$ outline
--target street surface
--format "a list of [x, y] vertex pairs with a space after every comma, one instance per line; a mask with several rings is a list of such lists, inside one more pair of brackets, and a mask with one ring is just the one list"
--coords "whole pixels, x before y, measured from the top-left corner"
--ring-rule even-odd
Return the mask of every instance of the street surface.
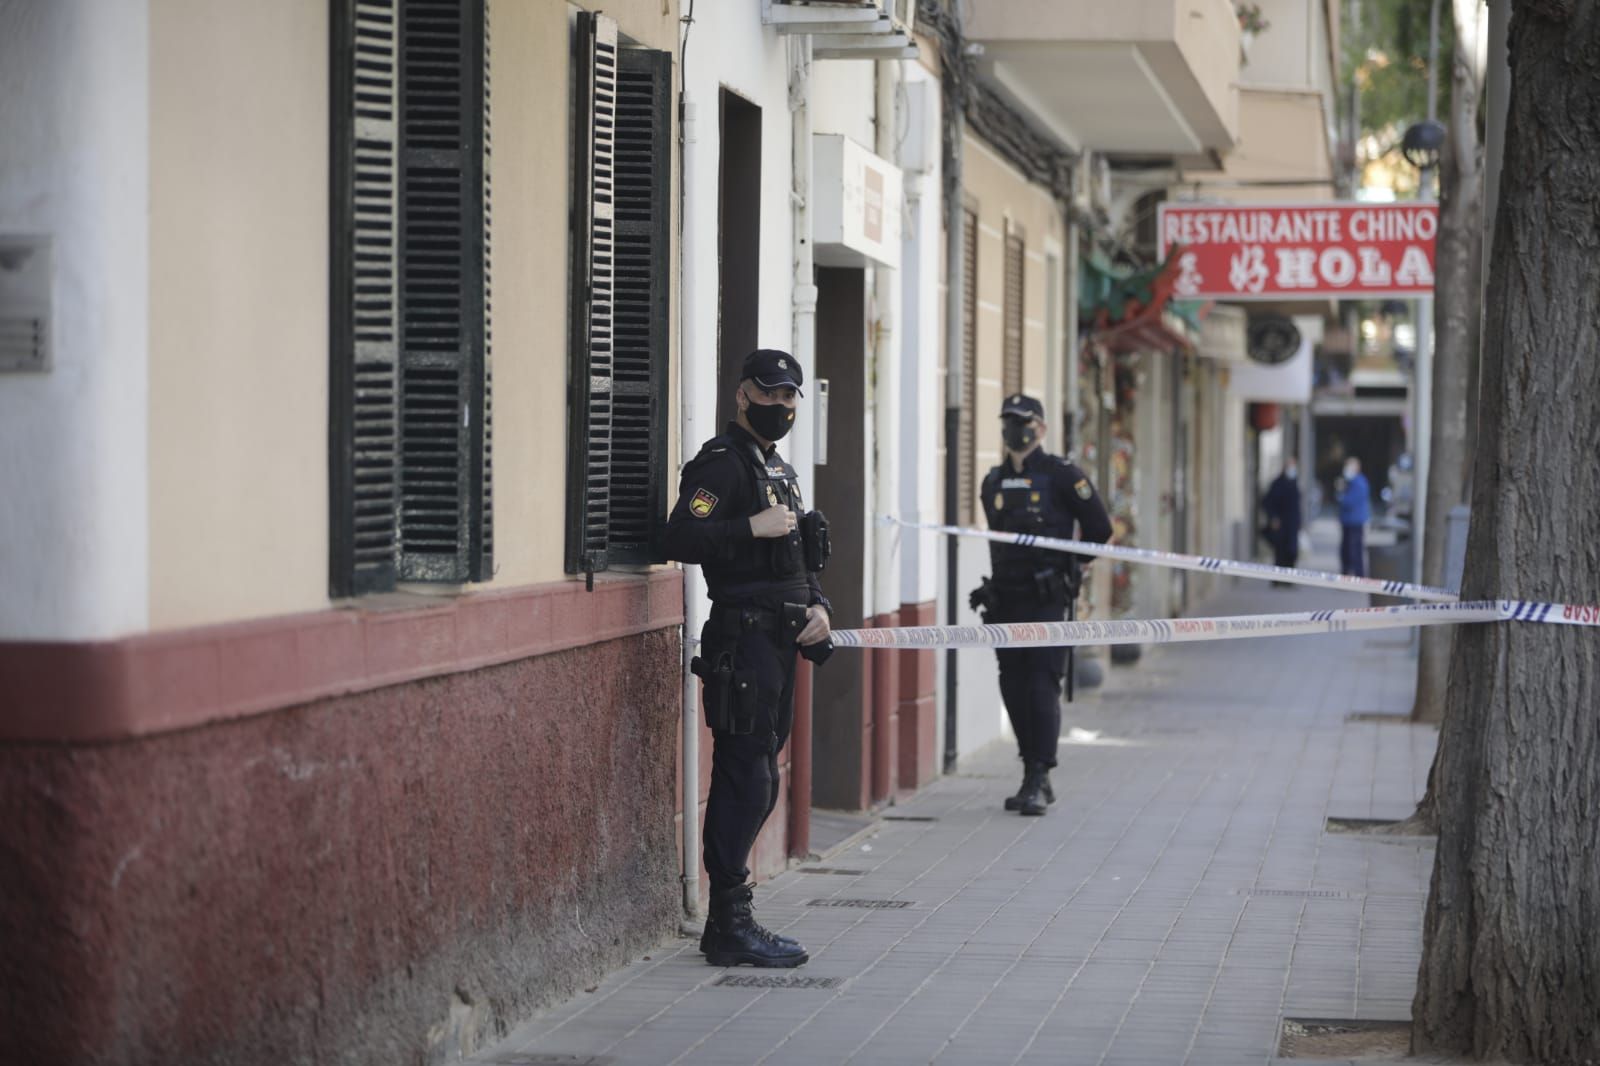
[[[1010, 743], [991, 745], [833, 853], [757, 887], [757, 916], [808, 946], [812, 962], [793, 972], [707, 967], [691, 939], [675, 939], [584, 993], [543, 1013], [473, 1060], [480, 1063], [735, 1064], [1229, 1064], [1274, 1062], [1283, 1019], [1408, 1019], [1432, 855], [1431, 840], [1327, 832], [1326, 819], [1403, 819], [1423, 790], [1436, 733], [1406, 723], [1415, 668], [1406, 633], [1383, 632], [1165, 646], [1149, 650], [1136, 668], [1116, 668], [1109, 688], [1066, 708], [1061, 764], [1053, 775], [1058, 801], [1045, 818], [1023, 819], [1000, 808], [1021, 777]], [[1363, 605], [1361, 596], [1240, 582], [1205, 606], [1206, 613], [1231, 614]], [[800, 982], [803, 987], [760, 987], [768, 979]]]

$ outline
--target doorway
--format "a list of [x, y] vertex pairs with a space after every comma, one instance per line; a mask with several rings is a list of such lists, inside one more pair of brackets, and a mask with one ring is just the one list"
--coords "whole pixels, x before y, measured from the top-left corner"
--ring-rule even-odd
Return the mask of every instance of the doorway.
[[734, 419], [734, 397], [744, 357], [758, 346], [759, 300], [761, 149], [761, 108], [724, 87], [720, 94], [719, 242], [719, 310], [717, 396], [716, 405], [719, 427]]

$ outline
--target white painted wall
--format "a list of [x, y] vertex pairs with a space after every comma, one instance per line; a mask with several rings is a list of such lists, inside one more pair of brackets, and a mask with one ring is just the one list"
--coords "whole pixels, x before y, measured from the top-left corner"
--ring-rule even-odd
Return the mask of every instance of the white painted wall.
[[[934, 152], [927, 153], [928, 170], [906, 173], [907, 207], [902, 256], [903, 273], [900, 330], [902, 339], [899, 504], [901, 516], [917, 521], [939, 522], [943, 469], [939, 460], [945, 401], [941, 368], [944, 264], [942, 230], [941, 160], [937, 152], [940, 102], [937, 79], [917, 63], [902, 63], [904, 82], [921, 86], [913, 97], [929, 114], [914, 109], [906, 120], [932, 132]], [[940, 568], [937, 538], [929, 534], [903, 530], [900, 535], [901, 602], [909, 604], [930, 601], [938, 595]]]
[[814, 63], [811, 103], [813, 134], [842, 134], [877, 154], [875, 118], [876, 64], [868, 60], [853, 59], [849, 60], [819, 60]]
[[148, 383], [149, 17], [147, 0], [106, 4], [88, 0], [0, 0], [0, 233], [46, 233], [53, 237], [53, 369], [44, 374], [0, 374], [0, 626], [0, 639], [103, 639], [144, 629], [148, 618], [148, 526], [147, 399]]
[[[719, 126], [720, 89], [725, 85], [762, 109], [762, 159], [759, 344], [789, 350], [792, 346], [791, 114], [788, 103], [788, 55], [781, 37], [761, 24], [759, 4], [702, 4], [688, 32], [688, 46], [681, 74], [691, 117], [685, 145], [685, 219], [681, 252], [683, 271], [681, 356], [686, 379], [682, 460], [693, 459], [703, 442], [721, 430], [716, 418], [719, 278], [718, 214], [720, 153]], [[805, 496], [813, 496], [814, 391], [808, 391], [794, 430], [780, 449], [798, 471]], [[704, 619], [708, 606], [702, 581], [688, 582], [692, 617]], [[810, 361], [803, 367], [808, 379], [815, 373]]]

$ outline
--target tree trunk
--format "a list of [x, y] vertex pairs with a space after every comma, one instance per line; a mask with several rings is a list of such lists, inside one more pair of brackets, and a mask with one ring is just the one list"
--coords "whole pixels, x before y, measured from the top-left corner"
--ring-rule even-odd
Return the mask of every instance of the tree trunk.
[[[1464, 627], [1456, 636], [1442, 741], [1450, 754], [1436, 768], [1439, 840], [1424, 928], [1424, 950], [1413, 1014], [1413, 1050], [1558, 1064], [1600, 1059], [1600, 818], [1600, 637], [1591, 629], [1504, 622]], [[1600, 214], [1600, 5], [1589, 0], [1517, 0], [1511, 30], [1511, 92], [1502, 188], [1494, 236], [1465, 597], [1593, 602], [1600, 582]]]
[[[1425, 506], [1422, 582], [1437, 587], [1444, 586], [1449, 511], [1464, 501], [1471, 455], [1467, 433], [1469, 380], [1478, 361], [1481, 315], [1482, 223], [1481, 152], [1477, 128], [1479, 85], [1476, 56], [1476, 0], [1457, 0], [1452, 5], [1455, 25], [1448, 141], [1441, 159], [1441, 199], [1436, 251], [1436, 295], [1433, 302], [1435, 349], [1432, 388], [1432, 424]], [[1421, 629], [1413, 721], [1441, 722], [1454, 627], [1436, 626]]]

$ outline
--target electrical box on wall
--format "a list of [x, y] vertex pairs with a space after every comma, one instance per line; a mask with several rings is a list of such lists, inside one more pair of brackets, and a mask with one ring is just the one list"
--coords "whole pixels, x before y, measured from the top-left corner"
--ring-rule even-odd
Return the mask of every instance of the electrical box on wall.
[[0, 372], [42, 372], [51, 368], [50, 329], [51, 243], [47, 236], [0, 235]]

